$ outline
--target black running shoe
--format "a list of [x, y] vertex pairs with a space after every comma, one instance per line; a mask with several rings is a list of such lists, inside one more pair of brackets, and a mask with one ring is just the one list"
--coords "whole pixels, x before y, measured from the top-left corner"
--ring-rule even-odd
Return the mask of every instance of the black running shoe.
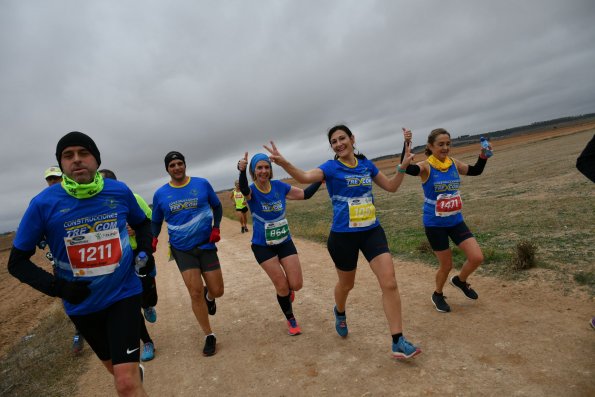
[[214, 334], [211, 334], [205, 337], [205, 344], [203, 350], [203, 355], [206, 356], [213, 356], [216, 352], [216, 338]]
[[471, 300], [477, 300], [478, 298], [478, 294], [472, 289], [468, 283], [464, 282], [459, 279], [459, 276], [453, 276], [450, 280], [450, 284], [458, 289], [463, 292], [466, 297]]
[[443, 294], [439, 294], [436, 292], [434, 292], [431, 298], [433, 304], [438, 312], [445, 313], [450, 312], [450, 306], [446, 303], [445, 298], [446, 298]]
[[211, 315], [215, 315], [217, 309], [215, 299], [209, 300], [207, 299], [208, 289], [205, 285], [204, 287], [204, 296], [208, 310], [208, 314]]

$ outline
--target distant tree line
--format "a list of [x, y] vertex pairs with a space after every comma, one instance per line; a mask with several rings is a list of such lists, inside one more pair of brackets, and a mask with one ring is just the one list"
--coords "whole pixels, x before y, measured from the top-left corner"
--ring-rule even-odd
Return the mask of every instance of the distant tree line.
[[[490, 139], [508, 136], [528, 134], [550, 128], [556, 128], [595, 120], [595, 113], [590, 113], [581, 115], [571, 116], [536, 122], [528, 125], [519, 126], [507, 129], [489, 132], [485, 132], [474, 134], [466, 134], [452, 139], [453, 146], [461, 146], [473, 143], [478, 143], [481, 135]], [[383, 156], [371, 159], [375, 161], [391, 158], [402, 155], [400, 153]], [[424, 152], [425, 144], [412, 147], [412, 152], [417, 153]]]

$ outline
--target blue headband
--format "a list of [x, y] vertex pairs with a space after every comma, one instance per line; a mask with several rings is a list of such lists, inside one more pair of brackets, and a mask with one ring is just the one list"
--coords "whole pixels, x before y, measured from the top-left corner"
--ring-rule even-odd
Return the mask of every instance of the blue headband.
[[266, 161], [269, 165], [271, 168], [271, 163], [270, 158], [266, 155], [262, 153], [256, 153], [252, 158], [250, 162], [250, 170], [252, 174], [254, 174], [256, 165], [259, 161]]

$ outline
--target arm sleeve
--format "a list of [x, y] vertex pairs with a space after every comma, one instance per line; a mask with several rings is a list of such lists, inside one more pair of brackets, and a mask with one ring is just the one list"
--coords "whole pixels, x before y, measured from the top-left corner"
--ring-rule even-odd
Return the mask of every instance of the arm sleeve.
[[53, 297], [56, 296], [55, 285], [55, 277], [51, 274], [33, 263], [30, 259], [34, 252], [34, 250], [30, 251], [23, 251], [13, 246], [10, 255], [8, 263], [8, 270], [10, 274], [22, 282], [45, 294]]
[[400, 163], [404, 162], [403, 161], [406, 150], [406, 144], [404, 141], [403, 146], [403, 147], [400, 159]]
[[151, 221], [151, 230], [152, 234], [154, 237], [158, 237], [160, 233], [162, 225], [162, 223], [160, 222]]
[[241, 193], [245, 196], [248, 196], [251, 192], [251, 191], [249, 187], [246, 172], [245, 170], [240, 172], [239, 177], [239, 184]]
[[576, 167], [579, 171], [593, 182], [595, 182], [595, 134], [583, 151], [579, 156], [576, 161]]
[[221, 204], [220, 202], [217, 206], [213, 207], [212, 206], [213, 216], [213, 227], [219, 228], [223, 214], [223, 209]]
[[477, 161], [475, 165], [470, 165], [468, 166], [468, 170], [466, 175], [471, 176], [476, 176], [481, 175], [483, 171], [487, 161], [487, 159], [480, 156], [479, 156]]
[[308, 188], [304, 189], [304, 200], [306, 200], [310, 198], [315, 194], [322, 184], [322, 182], [316, 182], [306, 187]]
[[419, 175], [421, 171], [420, 167], [416, 164], [409, 164], [406, 169], [406, 174], [410, 175], [415, 176]]

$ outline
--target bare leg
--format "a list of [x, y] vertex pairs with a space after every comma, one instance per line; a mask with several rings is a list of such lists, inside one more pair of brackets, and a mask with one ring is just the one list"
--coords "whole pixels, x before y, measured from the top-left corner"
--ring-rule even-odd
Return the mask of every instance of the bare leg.
[[391, 255], [387, 252], [377, 256], [370, 262], [370, 266], [377, 278], [382, 292], [382, 298], [383, 306], [388, 323], [391, 335], [402, 333], [403, 328], [402, 325], [401, 302]]
[[185, 284], [188, 290], [191, 299], [192, 309], [199, 324], [206, 336], [212, 333], [210, 325], [206, 303], [204, 299], [204, 292], [201, 273], [198, 269], [188, 269], [181, 273]]

